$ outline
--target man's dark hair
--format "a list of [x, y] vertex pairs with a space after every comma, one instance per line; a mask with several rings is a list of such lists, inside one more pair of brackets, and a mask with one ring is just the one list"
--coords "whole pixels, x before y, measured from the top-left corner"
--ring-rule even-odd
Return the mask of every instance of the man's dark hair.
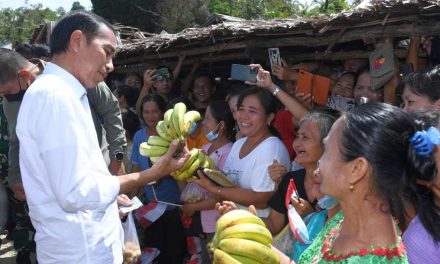
[[2, 65], [2, 69], [0, 71], [0, 85], [2, 85], [17, 77], [17, 74], [18, 70], [25, 68], [29, 63], [29, 61], [17, 52], [14, 51], [9, 49], [0, 48], [0, 65]]
[[48, 46], [44, 44], [33, 44], [32, 47], [32, 58], [40, 58], [40, 59], [44, 57], [50, 57], [50, 50]]
[[67, 51], [69, 40], [70, 42], [71, 34], [76, 30], [81, 30], [86, 36], [88, 43], [95, 37], [100, 34], [101, 26], [106, 26], [114, 32], [116, 31], [111, 24], [99, 16], [93, 13], [85, 11], [76, 11], [68, 14], [59, 20], [53, 30], [50, 42], [51, 56], [62, 53]]
[[29, 59], [33, 57], [32, 52], [32, 46], [30, 44], [26, 43], [20, 43], [16, 45], [15, 50], [17, 52], [27, 59]]

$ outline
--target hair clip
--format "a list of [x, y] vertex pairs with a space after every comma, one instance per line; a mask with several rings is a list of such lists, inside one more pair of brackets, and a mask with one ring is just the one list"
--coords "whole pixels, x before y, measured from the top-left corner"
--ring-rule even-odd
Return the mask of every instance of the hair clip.
[[411, 137], [410, 141], [417, 155], [424, 156], [431, 154], [434, 148], [434, 145], [440, 144], [440, 132], [437, 128], [433, 127], [429, 127], [428, 131], [418, 131]]
[[427, 156], [428, 155], [432, 152], [433, 148], [433, 144], [432, 143], [429, 139], [428, 135], [426, 131], [418, 131], [411, 137], [410, 141], [417, 155], [423, 156]]

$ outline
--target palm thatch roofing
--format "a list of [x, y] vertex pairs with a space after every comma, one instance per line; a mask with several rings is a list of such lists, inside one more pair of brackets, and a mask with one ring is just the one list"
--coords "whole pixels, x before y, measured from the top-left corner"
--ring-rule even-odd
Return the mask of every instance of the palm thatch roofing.
[[[237, 20], [221, 22], [213, 25], [197, 28], [188, 28], [176, 34], [169, 34], [165, 32], [158, 34], [144, 34], [140, 32], [125, 35], [119, 47], [114, 61], [117, 71], [121, 72], [151, 65], [173, 65], [179, 55], [186, 54], [186, 64], [191, 64], [198, 60], [204, 63], [209, 63], [244, 60], [248, 62], [265, 58], [268, 47], [279, 47], [283, 57], [289, 57], [292, 61], [315, 60], [337, 60], [356, 57], [363, 58], [369, 57], [365, 45], [371, 43], [375, 38], [390, 37], [400, 40], [416, 35], [440, 35], [440, 0], [386, 0], [382, 1], [372, 0], [363, 2], [352, 10], [333, 15], [321, 15], [313, 17], [300, 17], [291, 19], [275, 20]], [[397, 57], [406, 57], [406, 49], [396, 50]]]

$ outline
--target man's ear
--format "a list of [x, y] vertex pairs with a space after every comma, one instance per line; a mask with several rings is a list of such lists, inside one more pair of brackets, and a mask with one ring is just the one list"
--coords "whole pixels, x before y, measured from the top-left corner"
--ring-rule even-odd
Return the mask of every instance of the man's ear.
[[32, 82], [34, 80], [33, 76], [31, 72], [25, 69], [20, 69], [17, 74], [18, 76], [19, 81], [22, 86], [23, 86], [24, 82], [25, 83], [29, 86]]
[[86, 37], [81, 30], [77, 30], [73, 31], [70, 37], [68, 48], [75, 52], [78, 52], [82, 42], [84, 37]]

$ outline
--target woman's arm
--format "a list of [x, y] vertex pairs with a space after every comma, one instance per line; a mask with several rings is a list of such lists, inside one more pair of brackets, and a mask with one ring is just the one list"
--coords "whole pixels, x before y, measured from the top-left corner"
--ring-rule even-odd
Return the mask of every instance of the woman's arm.
[[199, 202], [193, 203], [185, 203], [182, 208], [182, 210], [186, 215], [191, 216], [197, 211], [208, 210], [215, 209], [215, 206], [217, 202], [218, 201], [212, 198], [208, 198]]
[[248, 84], [257, 86], [267, 90], [273, 94], [278, 87], [278, 90], [275, 95], [296, 119], [300, 120], [304, 116], [311, 112], [305, 107], [299, 100], [291, 96], [282, 90], [273, 83], [269, 72], [264, 70], [261, 66], [262, 65], [254, 64], [249, 65], [254, 68], [259, 68], [258, 75], [258, 82], [254, 83], [247, 82]]
[[253, 205], [258, 208], [267, 208], [267, 203], [270, 198], [273, 194], [273, 192], [256, 192], [252, 190], [248, 189], [243, 189], [238, 187], [230, 188], [225, 188], [217, 185], [207, 178], [203, 173], [198, 171], [199, 180], [195, 180], [195, 182], [217, 197], [218, 197], [218, 200], [229, 200], [246, 206]]
[[264, 222], [271, 233], [274, 235], [278, 234], [286, 224], [285, 221], [285, 216], [277, 211], [273, 209], [272, 209], [270, 213], [267, 218], [261, 218]]
[[139, 96], [135, 104], [136, 110], [140, 116], [142, 116], [141, 109], [141, 103], [143, 98], [150, 93], [150, 91], [153, 85], [153, 81], [156, 76], [155, 72], [156, 71], [152, 69], [148, 69], [144, 72], [143, 77], [143, 85], [139, 94]]

